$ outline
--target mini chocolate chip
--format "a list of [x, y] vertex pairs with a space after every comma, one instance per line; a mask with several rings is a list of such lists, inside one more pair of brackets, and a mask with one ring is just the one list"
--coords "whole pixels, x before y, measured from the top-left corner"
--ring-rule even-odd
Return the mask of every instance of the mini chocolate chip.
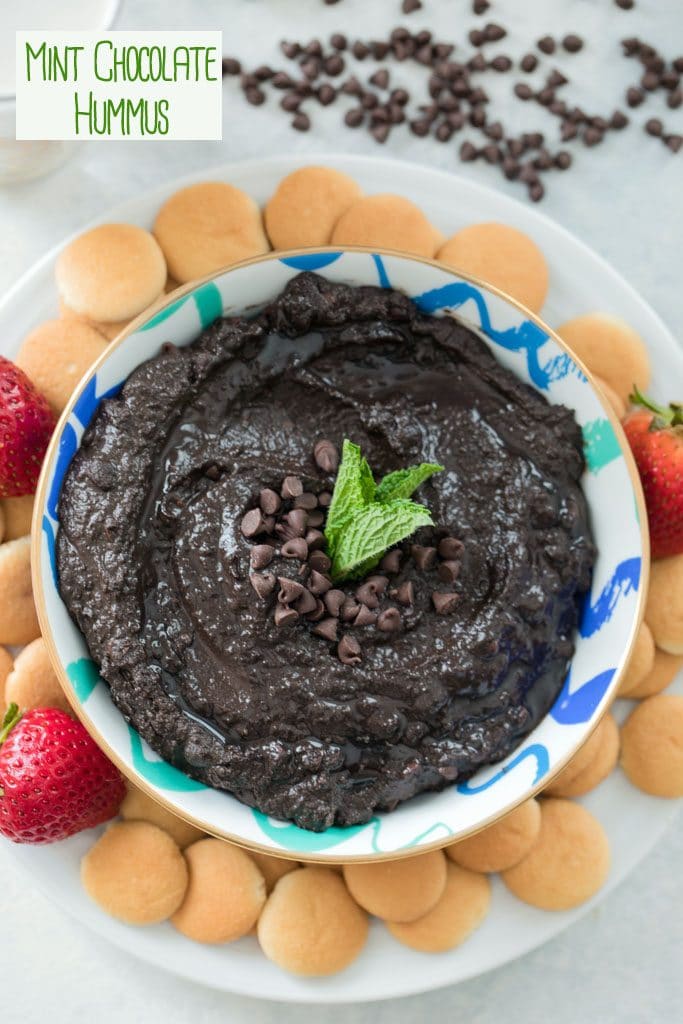
[[299, 496], [303, 493], [303, 485], [301, 480], [295, 476], [286, 476], [282, 482], [281, 491], [281, 496], [285, 499], [292, 499]]
[[404, 14], [408, 15], [421, 9], [423, 5], [422, 4], [421, 0], [402, 0], [401, 10]]
[[567, 110], [567, 106], [565, 102], [561, 100], [555, 100], [549, 105], [548, 109], [553, 115], [558, 116], [564, 116]]
[[454, 133], [454, 128], [446, 121], [442, 121], [437, 127], [434, 134], [436, 139], [441, 142], [448, 142]]
[[484, 13], [489, 9], [490, 5], [489, 0], [473, 0], [472, 8], [474, 15], [480, 15]]
[[331, 616], [338, 617], [343, 606], [346, 600], [346, 595], [342, 590], [336, 589], [331, 589], [324, 595], [323, 600], [326, 608]]
[[292, 603], [300, 598], [303, 593], [304, 589], [303, 585], [297, 581], [287, 577], [278, 577], [278, 581], [280, 588], [278, 595], [278, 603], [287, 605]]
[[683, 102], [683, 91], [679, 88], [670, 93], [666, 100], [667, 106], [671, 109], [678, 109]]
[[330, 45], [335, 49], [339, 51], [343, 51], [347, 49], [348, 41], [346, 36], [341, 33], [333, 33], [330, 37]]
[[351, 665], [359, 664], [361, 660], [361, 651], [360, 644], [352, 637], [345, 635], [342, 638], [337, 647], [337, 654], [342, 664]]
[[643, 91], [640, 89], [632, 86], [627, 89], [626, 96], [626, 100], [629, 107], [634, 108], [640, 105], [643, 101], [645, 97]]
[[316, 611], [318, 602], [318, 599], [307, 589], [304, 590], [301, 596], [296, 602], [296, 609], [300, 616], [304, 616]]
[[562, 150], [557, 153], [554, 158], [554, 163], [557, 168], [561, 170], [565, 170], [569, 168], [572, 162], [572, 156], [568, 151]]
[[325, 546], [325, 539], [324, 535], [320, 530], [314, 529], [309, 529], [305, 535], [305, 539], [308, 546], [311, 551], [316, 550], [322, 550]]
[[584, 44], [582, 38], [575, 34], [567, 34], [562, 41], [562, 45], [566, 51], [573, 54], [579, 52], [582, 48]]
[[556, 89], [568, 83], [568, 78], [557, 69], [553, 69], [547, 79], [546, 85], [551, 88]]
[[311, 121], [306, 113], [299, 111], [292, 119], [291, 124], [294, 129], [298, 131], [308, 131], [311, 126]]
[[226, 57], [222, 59], [222, 71], [223, 75], [236, 75], [240, 74], [242, 69], [240, 61], [234, 58]]
[[303, 98], [294, 92], [291, 92], [286, 94], [280, 102], [281, 108], [288, 112], [293, 112], [298, 110]]
[[353, 621], [355, 626], [361, 627], [371, 625], [377, 622], [377, 613], [371, 610], [364, 604], [362, 604], [359, 609], [357, 615]]
[[437, 551], [435, 547], [418, 545], [413, 544], [411, 547], [411, 555], [416, 565], [420, 571], [426, 571], [434, 567], [436, 561]]
[[547, 87], [543, 89], [536, 94], [536, 98], [538, 103], [544, 106], [549, 107], [556, 97], [553, 89]]
[[520, 68], [527, 73], [533, 72], [538, 65], [538, 59], [533, 53], [528, 53], [522, 57], [520, 64]]
[[439, 541], [438, 548], [438, 552], [441, 557], [447, 559], [453, 559], [462, 557], [464, 549], [464, 545], [462, 541], [453, 537], [444, 537]]
[[515, 180], [519, 174], [520, 167], [517, 161], [512, 156], [506, 156], [502, 162], [502, 167], [504, 175], [508, 180]]
[[593, 146], [599, 144], [603, 141], [603, 132], [592, 126], [590, 126], [583, 131], [582, 140], [586, 146], [592, 147]]
[[259, 544], [251, 548], [250, 555], [250, 563], [252, 568], [256, 570], [264, 568], [270, 564], [274, 556], [274, 548], [268, 544]]
[[314, 81], [319, 76], [321, 68], [320, 60], [314, 57], [310, 57], [300, 63], [300, 69], [307, 80]]
[[590, 119], [591, 125], [599, 130], [604, 133], [609, 129], [609, 125], [608, 121], [604, 118], [600, 116], [595, 116]]
[[461, 564], [458, 560], [447, 560], [440, 563], [438, 567], [438, 573], [439, 579], [448, 584], [452, 584], [456, 581], [460, 574]]
[[421, 46], [430, 43], [432, 40], [432, 34], [428, 29], [423, 29], [414, 35], [413, 39], [414, 38], [416, 45]]
[[370, 52], [369, 47], [365, 45], [361, 40], [356, 40], [352, 46], [352, 52], [354, 57], [359, 60], [362, 60], [366, 58]]
[[478, 127], [480, 128], [484, 126], [486, 122], [486, 112], [482, 107], [473, 108], [469, 118], [470, 122], [474, 127]]
[[439, 110], [445, 113], [455, 111], [460, 109], [460, 101], [455, 96], [450, 93], [443, 93], [440, 97], [437, 104]]
[[674, 153], [678, 153], [683, 145], [683, 136], [679, 134], [669, 134], [664, 137], [664, 141], [668, 148]]
[[346, 622], [353, 621], [357, 615], [360, 605], [358, 602], [351, 598], [346, 598], [340, 612], [340, 618]]
[[672, 65], [674, 69], [678, 72], [683, 74], [683, 56], [679, 56], [672, 61]]
[[372, 41], [370, 45], [370, 50], [374, 59], [379, 61], [384, 59], [389, 54], [390, 47], [388, 43], [383, 41]]
[[371, 110], [379, 104], [379, 99], [374, 93], [368, 92], [364, 92], [361, 98], [361, 106], [367, 110]]
[[525, 143], [520, 139], [513, 138], [507, 140], [507, 148], [512, 157], [517, 157], [523, 154], [525, 150]]
[[661, 120], [657, 118], [650, 118], [645, 125], [645, 131], [650, 135], [654, 137], [658, 137], [662, 135], [663, 131], [663, 124]]
[[331, 561], [328, 555], [323, 551], [319, 549], [314, 549], [310, 551], [309, 560], [309, 564], [311, 568], [321, 573], [328, 573], [331, 567]]
[[615, 0], [616, 6], [625, 11], [633, 9], [635, 5], [635, 0]]
[[281, 548], [281, 553], [284, 558], [295, 558], [305, 562], [308, 556], [308, 546], [306, 542], [303, 538], [297, 537], [286, 541]]
[[322, 491], [318, 496], [318, 502], [321, 507], [325, 508], [329, 506], [331, 502], [332, 498], [332, 494], [327, 491]]
[[302, 49], [299, 43], [295, 42], [281, 41], [280, 47], [284, 55], [290, 59], [294, 59], [302, 53]]
[[529, 186], [528, 191], [529, 196], [533, 202], [539, 202], [543, 197], [545, 193], [544, 187], [539, 180], [531, 183]]
[[494, 23], [488, 23], [483, 30], [487, 41], [492, 42], [499, 41], [507, 36], [507, 32], [501, 25]]
[[299, 613], [294, 609], [290, 607], [279, 604], [275, 607], [274, 616], [274, 621], [276, 626], [279, 627], [292, 626], [299, 618]]
[[294, 502], [294, 508], [301, 508], [307, 511], [311, 511], [317, 507], [318, 503], [317, 496], [313, 493], [304, 491], [303, 493], [295, 497]]
[[660, 76], [655, 71], [647, 70], [640, 79], [642, 87], [648, 91], [654, 91], [660, 86]]
[[349, 127], [353, 128], [360, 127], [364, 120], [364, 113], [361, 108], [352, 108], [345, 113], [344, 118], [345, 124]]
[[423, 119], [418, 119], [410, 122], [409, 126], [414, 135], [420, 137], [424, 137], [429, 133], [430, 127], [430, 121]]
[[309, 579], [309, 588], [314, 595], [320, 596], [329, 590], [332, 586], [331, 580], [320, 572], [318, 570], [312, 569]]
[[504, 55], [499, 55], [490, 62], [490, 67], [494, 70], [500, 73], [505, 73], [511, 69], [513, 61], [508, 56]]
[[609, 126], [614, 130], [622, 130], [629, 122], [628, 118], [621, 110], [616, 110], [612, 115], [610, 119]]
[[499, 148], [495, 144], [491, 143], [483, 147], [482, 151], [484, 158], [488, 163], [493, 164], [499, 163], [501, 160], [502, 154]]
[[377, 619], [377, 627], [380, 631], [388, 633], [394, 633], [400, 631], [402, 624], [401, 616], [398, 609], [393, 607], [385, 610], [380, 613]]
[[454, 131], [458, 131], [465, 125], [465, 115], [460, 111], [452, 111], [447, 116], [448, 123], [453, 127]]
[[275, 576], [271, 573], [252, 573], [249, 577], [250, 584], [259, 597], [263, 600], [271, 594], [275, 587], [276, 581]]
[[553, 165], [553, 158], [549, 152], [545, 149], [541, 149], [537, 157], [534, 158], [533, 165], [537, 170], [549, 170]]
[[255, 536], [262, 532], [264, 527], [264, 518], [260, 509], [256, 508], [248, 511], [242, 518], [240, 528], [242, 533], [245, 538], [250, 538]]
[[310, 612], [306, 617], [308, 621], [317, 622], [324, 618], [326, 613], [325, 607], [322, 600], [318, 597], [315, 611]]
[[277, 89], [291, 89], [295, 84], [294, 80], [284, 71], [278, 71], [273, 77], [271, 81], [272, 86]]
[[272, 78], [275, 72], [268, 65], [261, 65], [254, 70], [253, 75], [259, 81], [265, 81]]
[[468, 38], [471, 44], [476, 47], [482, 46], [486, 42], [486, 38], [484, 33], [482, 30], [474, 29], [468, 33]]
[[307, 531], [308, 521], [308, 515], [306, 511], [302, 509], [293, 509], [284, 516], [282, 522], [278, 523], [275, 531], [286, 540], [295, 537], [305, 537]]
[[352, 75], [342, 84], [340, 91], [348, 95], [359, 96], [363, 94], [363, 86], [357, 77]]
[[641, 47], [641, 41], [635, 37], [631, 37], [621, 41], [623, 42], [621, 43], [625, 56], [632, 56], [638, 53]]
[[263, 104], [266, 99], [266, 95], [262, 90], [255, 86], [250, 86], [245, 89], [244, 94], [247, 101], [249, 104], [257, 106]]
[[403, 582], [395, 591], [392, 591], [392, 595], [400, 604], [407, 606], [413, 605], [415, 597], [414, 592], [414, 586], [412, 582], [408, 580]]
[[568, 121], [561, 126], [561, 139], [564, 141], [568, 141], [576, 137], [578, 133], [578, 126]]
[[451, 592], [433, 592], [432, 597], [432, 601], [437, 614], [442, 615], [451, 614], [456, 608], [459, 598], [457, 593]]
[[544, 144], [544, 135], [540, 132], [533, 132], [531, 133], [524, 133], [522, 137], [524, 144], [527, 148], [534, 149], [538, 148]]
[[661, 76], [661, 84], [665, 89], [670, 90], [676, 89], [680, 82], [680, 75], [672, 70], [671, 69], [664, 71]]
[[337, 95], [335, 88], [328, 83], [323, 83], [317, 91], [317, 98], [321, 105], [327, 106], [333, 103]]
[[534, 94], [532, 88], [525, 82], [515, 83], [514, 90], [515, 95], [520, 99], [524, 101], [530, 100]]
[[281, 500], [279, 495], [273, 489], [266, 488], [260, 491], [259, 500], [260, 506], [265, 515], [273, 515], [278, 512], [281, 506]]
[[389, 581], [386, 576], [371, 576], [356, 589], [355, 595], [359, 601], [371, 608], [376, 608], [379, 604], [379, 598], [385, 591]]
[[504, 135], [504, 130], [501, 122], [497, 121], [498, 122], [493, 122], [486, 127], [485, 132], [486, 136], [495, 141], [499, 141], [503, 139]]
[[312, 630], [313, 634], [331, 642], [337, 642], [338, 626], [338, 620], [334, 618], [326, 618], [319, 622]]
[[334, 54], [323, 61], [323, 66], [325, 73], [332, 77], [336, 77], [344, 71], [345, 67], [345, 60], [338, 54]]
[[308, 526], [317, 530], [325, 522], [325, 514], [317, 509], [308, 513]]
[[387, 124], [376, 124], [371, 128], [371, 133], [378, 143], [384, 143], [388, 137], [390, 130], [390, 126]]
[[379, 564], [379, 568], [388, 573], [394, 574], [399, 572], [401, 560], [401, 552], [399, 548], [394, 548], [386, 553]]
[[538, 181], [538, 174], [536, 169], [533, 164], [533, 161], [528, 161], [521, 166], [519, 177], [522, 182], [529, 185]]
[[554, 40], [549, 34], [540, 38], [537, 42], [538, 49], [545, 54], [549, 55], [555, 52], [556, 45]]
[[386, 68], [379, 68], [369, 79], [370, 83], [382, 89], [387, 89], [389, 84], [390, 77], [389, 72]]
[[482, 72], [488, 69], [488, 63], [485, 56], [480, 51], [468, 60], [467, 65], [468, 70], [475, 72]]

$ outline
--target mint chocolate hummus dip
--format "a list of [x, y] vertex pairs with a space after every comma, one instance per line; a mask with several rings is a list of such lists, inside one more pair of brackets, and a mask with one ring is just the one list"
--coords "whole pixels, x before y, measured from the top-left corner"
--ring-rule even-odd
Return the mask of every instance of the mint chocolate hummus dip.
[[[422, 792], [442, 789], [505, 757], [537, 724], [559, 695], [574, 648], [573, 637], [595, 555], [580, 478], [584, 468], [581, 432], [570, 410], [547, 402], [500, 365], [478, 336], [455, 319], [423, 316], [405, 296], [391, 290], [333, 284], [307, 272], [293, 279], [282, 294], [254, 319], [221, 318], [185, 349], [168, 345], [132, 373], [119, 394], [101, 404], [66, 475], [59, 503], [58, 565], [61, 593], [123, 715], [161, 756], [188, 774], [272, 816], [315, 830], [360, 823]], [[410, 465], [432, 464], [406, 503], [418, 507], [413, 531], [344, 575], [332, 561], [331, 501], [337, 502], [349, 454], [359, 449], [372, 470], [368, 486]], [[374, 533], [362, 527], [351, 540], [365, 553]]]

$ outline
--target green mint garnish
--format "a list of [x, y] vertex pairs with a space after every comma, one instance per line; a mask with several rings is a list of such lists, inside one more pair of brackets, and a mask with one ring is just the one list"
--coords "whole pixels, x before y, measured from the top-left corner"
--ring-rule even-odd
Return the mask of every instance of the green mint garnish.
[[325, 529], [327, 551], [332, 561], [332, 576], [335, 582], [364, 575], [375, 567], [389, 548], [410, 536], [421, 527], [433, 525], [431, 514], [425, 506], [409, 500], [414, 491], [433, 474], [443, 470], [442, 465], [426, 463], [387, 474], [377, 486], [370, 468], [359, 447], [345, 438], [343, 445], [342, 455]]

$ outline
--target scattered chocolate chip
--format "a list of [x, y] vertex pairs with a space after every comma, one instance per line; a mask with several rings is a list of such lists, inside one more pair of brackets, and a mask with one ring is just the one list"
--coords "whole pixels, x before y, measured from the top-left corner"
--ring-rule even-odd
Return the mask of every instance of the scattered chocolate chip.
[[447, 121], [443, 121], [438, 126], [434, 134], [436, 139], [441, 142], [448, 142], [454, 133], [454, 129]]
[[308, 582], [310, 591], [316, 596], [320, 596], [329, 590], [332, 586], [331, 580], [320, 572], [318, 570], [312, 569]]
[[462, 557], [464, 549], [464, 545], [462, 541], [453, 537], [444, 537], [439, 541], [438, 548], [438, 552], [441, 557], [445, 559], [453, 559]]
[[531, 87], [525, 83], [521, 82], [514, 85], [514, 94], [520, 99], [524, 101], [528, 101], [533, 97], [534, 93]]
[[355, 638], [345, 635], [342, 638], [337, 647], [337, 655], [342, 663], [348, 665], [354, 665], [360, 663], [361, 659], [361, 650], [360, 645]]
[[635, 5], [635, 0], [615, 0], [616, 6], [625, 11], [633, 9]]
[[440, 563], [437, 570], [439, 579], [448, 584], [452, 584], [456, 581], [460, 574], [461, 566], [461, 562], [454, 560], [447, 560]]
[[498, 146], [492, 143], [483, 147], [481, 151], [485, 160], [492, 165], [500, 162], [502, 158], [502, 154]]
[[424, 137], [429, 133], [430, 125], [430, 121], [423, 119], [417, 119], [410, 122], [410, 128], [413, 133], [414, 134], [419, 137]]
[[645, 97], [643, 91], [640, 89], [632, 86], [628, 88], [626, 95], [626, 100], [629, 107], [634, 108], [640, 105], [643, 101]]
[[327, 554], [324, 551], [317, 549], [310, 551], [308, 562], [311, 568], [312, 569], [320, 573], [328, 573], [331, 567], [331, 561]]
[[244, 94], [247, 101], [249, 104], [256, 106], [263, 104], [266, 99], [266, 95], [262, 90], [255, 86], [250, 86], [245, 89]]
[[256, 570], [262, 569], [269, 565], [274, 556], [274, 548], [268, 544], [259, 544], [251, 548], [250, 555], [250, 563], [252, 568]]
[[326, 592], [323, 599], [326, 608], [331, 616], [338, 617], [346, 599], [346, 595], [342, 590], [336, 589], [332, 589]]
[[282, 482], [281, 491], [281, 497], [287, 500], [295, 498], [299, 496], [303, 493], [303, 485], [301, 480], [295, 476], [286, 476]]
[[572, 162], [571, 154], [567, 150], [562, 150], [557, 153], [554, 158], [554, 163], [557, 168], [561, 170], [565, 170], [569, 168]]
[[590, 126], [585, 129], [582, 136], [582, 140], [586, 146], [591, 147], [601, 143], [603, 140], [603, 132], [592, 126]]
[[490, 42], [496, 42], [501, 40], [507, 36], [507, 32], [501, 25], [494, 23], [488, 23], [484, 28], [485, 41]]
[[280, 48], [285, 56], [290, 59], [295, 59], [302, 51], [301, 45], [295, 42], [282, 41], [280, 44]]
[[341, 33], [333, 33], [330, 37], [330, 45], [338, 51], [344, 51], [347, 49], [348, 41], [346, 36]]
[[683, 56], [679, 56], [672, 61], [672, 65], [675, 70], [683, 75]]
[[442, 615], [451, 614], [455, 609], [459, 599], [457, 593], [451, 592], [434, 592], [432, 595], [432, 601], [437, 614]]
[[390, 77], [389, 72], [386, 68], [379, 68], [374, 74], [369, 77], [369, 82], [381, 89], [387, 89], [389, 84]]
[[275, 73], [272, 68], [266, 65], [261, 65], [254, 70], [253, 75], [258, 81], [265, 81], [271, 79]]
[[376, 608], [379, 604], [379, 598], [385, 591], [389, 581], [387, 577], [383, 576], [372, 576], [363, 582], [356, 590], [355, 595], [358, 600], [370, 608]]
[[415, 598], [413, 581], [404, 581], [396, 590], [392, 591], [391, 594], [401, 605], [409, 606], [413, 604]]
[[294, 500], [294, 507], [304, 509], [308, 511], [311, 511], [317, 507], [318, 503], [317, 496], [313, 493], [304, 491], [303, 493], [297, 496]]
[[295, 558], [305, 562], [308, 556], [308, 546], [306, 542], [303, 538], [297, 537], [286, 541], [281, 548], [281, 553], [284, 558]]
[[277, 581], [280, 585], [280, 589], [278, 593], [278, 603], [286, 605], [291, 604], [302, 596], [304, 589], [303, 585], [297, 581], [287, 577], [278, 577]]
[[381, 144], [385, 142], [391, 130], [389, 124], [375, 124], [371, 129], [371, 133], [377, 142]]
[[303, 112], [299, 111], [292, 119], [291, 123], [293, 128], [299, 131], [308, 131], [311, 126], [310, 118]]
[[520, 68], [527, 73], [533, 72], [538, 65], [538, 59], [533, 53], [528, 53], [522, 57], [520, 64]]
[[435, 547], [418, 545], [413, 544], [411, 547], [411, 555], [417, 567], [421, 571], [426, 571], [434, 567], [436, 561], [437, 551]]
[[336, 89], [328, 83], [323, 83], [317, 91], [317, 98], [321, 105], [327, 106], [333, 103], [337, 95]]
[[358, 40], [352, 45], [352, 52], [354, 57], [359, 60], [363, 60], [368, 56], [370, 52], [369, 48], [362, 41]]
[[280, 102], [280, 106], [287, 112], [295, 112], [299, 107], [303, 98], [295, 93], [291, 92], [286, 94]]
[[661, 120], [657, 118], [650, 118], [645, 125], [645, 131], [650, 135], [654, 137], [660, 137], [663, 133], [663, 124]]
[[607, 131], [609, 127], [608, 121], [604, 118], [600, 116], [595, 116], [590, 119], [590, 124], [597, 129], [603, 133]]
[[537, 42], [537, 46], [540, 51], [548, 55], [554, 53], [556, 46], [554, 39], [549, 34], [540, 38]]
[[471, 44], [476, 47], [482, 46], [486, 41], [485, 35], [483, 31], [476, 29], [469, 31], [468, 38]]
[[[467, 66], [470, 71], [478, 72], [482, 72], [486, 70], [488, 66], [487, 60], [482, 53], [478, 52], [468, 61]], [[465, 81], [464, 84], [468, 84]]]
[[490, 67], [494, 70], [500, 73], [505, 73], [512, 68], [512, 61], [507, 55], [499, 55], [490, 62]]
[[275, 609], [274, 614], [274, 622], [277, 627], [284, 627], [293, 625], [297, 621], [299, 620], [299, 613], [293, 608], [280, 604], [278, 604]]
[[332, 494], [327, 491], [322, 491], [318, 496], [318, 503], [321, 507], [325, 508], [329, 506], [331, 502], [332, 498]]
[[530, 183], [528, 191], [530, 199], [534, 202], [539, 202], [543, 197], [546, 191], [540, 181]]
[[323, 52], [321, 41], [318, 39], [313, 39], [308, 43], [304, 49], [305, 53], [313, 56], [320, 57], [322, 56]]
[[295, 607], [299, 615], [306, 616], [316, 611], [318, 602], [318, 598], [313, 595], [308, 589], [305, 588], [301, 596], [297, 601]]
[[352, 108], [345, 113], [344, 118], [345, 124], [349, 127], [353, 128], [360, 127], [364, 120], [364, 111], [360, 108]]
[[483, 14], [490, 8], [490, 4], [489, 0], [473, 0], [472, 8], [474, 15], [479, 15]]
[[271, 573], [252, 573], [249, 577], [250, 584], [259, 597], [263, 600], [271, 594], [275, 587], [276, 581], [275, 576]]
[[317, 622], [323, 619], [326, 614], [326, 610], [323, 601], [318, 597], [315, 611], [309, 613], [306, 617], [310, 622]]
[[260, 491], [259, 500], [260, 506], [264, 514], [269, 516], [277, 513], [281, 506], [281, 500], [279, 495], [273, 489], [266, 488]]
[[502, 162], [503, 173], [507, 180], [514, 180], [518, 177], [520, 168], [516, 160], [510, 156], [505, 156]]
[[399, 572], [401, 560], [401, 552], [399, 548], [394, 548], [385, 554], [380, 563], [379, 568], [388, 573], [395, 574]]
[[264, 518], [260, 509], [256, 508], [248, 511], [242, 518], [240, 528], [242, 533], [245, 538], [250, 538], [255, 536], [262, 532], [264, 527]]
[[232, 76], [240, 74], [242, 69], [240, 61], [234, 58], [226, 57], [222, 61], [222, 71], [223, 75], [230, 75]]
[[671, 109], [676, 109], [680, 107], [683, 102], [683, 92], [680, 88], [671, 92], [667, 98], [667, 106]]
[[304, 510], [298, 509], [294, 509], [283, 517], [282, 521], [275, 526], [276, 531], [285, 541], [296, 537], [305, 537], [307, 531], [308, 515]]
[[338, 621], [334, 618], [326, 618], [319, 622], [312, 630], [313, 634], [331, 642], [337, 642], [338, 626]]
[[554, 102], [555, 96], [555, 91], [547, 86], [536, 94], [536, 98], [539, 104], [548, 107]]
[[681, 149], [683, 145], [683, 136], [678, 134], [669, 134], [664, 137], [664, 141], [667, 147], [674, 153], [678, 153]]
[[560, 87], [568, 83], [568, 79], [557, 69], [553, 69], [549, 75], [546, 83], [548, 87], [555, 89]]
[[561, 128], [561, 139], [564, 141], [569, 141], [577, 136], [578, 132], [578, 128], [576, 124], [566, 121]]
[[660, 86], [660, 76], [655, 71], [649, 70], [643, 74], [640, 81], [643, 88], [648, 91], [654, 91]]
[[572, 54], [579, 52], [583, 46], [583, 39], [575, 34], [568, 34], [563, 38], [562, 43], [564, 49], [568, 52]]
[[325, 522], [325, 516], [323, 512], [317, 509], [308, 513], [308, 526], [317, 529]]
[[377, 621], [377, 613], [373, 611], [365, 604], [361, 604], [358, 612], [354, 620], [354, 625], [360, 627], [372, 625]]
[[380, 613], [377, 619], [377, 627], [380, 631], [388, 633], [394, 633], [400, 631], [402, 624], [401, 614], [398, 609], [393, 607], [385, 610]]
[[323, 63], [323, 70], [331, 77], [336, 77], [344, 71], [345, 67], [345, 61], [339, 54], [335, 54], [325, 59]]
[[351, 598], [346, 598], [340, 610], [340, 617], [344, 622], [354, 621], [360, 607], [360, 603]]
[[[325, 545], [325, 537], [321, 530], [313, 529], [309, 529], [305, 535], [305, 539], [308, 546], [311, 551], [324, 549]], [[310, 521], [310, 515], [309, 517], [309, 523]]]
[[611, 116], [609, 124], [613, 130], [622, 130], [629, 122], [628, 118], [621, 110], [616, 110]]

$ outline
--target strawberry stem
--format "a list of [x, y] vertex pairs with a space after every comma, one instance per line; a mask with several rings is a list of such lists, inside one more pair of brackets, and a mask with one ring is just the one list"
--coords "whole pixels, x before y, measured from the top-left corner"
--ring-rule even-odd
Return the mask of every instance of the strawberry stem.
[[0, 747], [5, 740], [14, 726], [18, 723], [22, 716], [17, 703], [11, 703], [8, 707], [0, 727]]
[[641, 393], [637, 386], [634, 385], [632, 394], [628, 397], [633, 405], [642, 407], [654, 413], [655, 417], [652, 424], [652, 429], [662, 429], [672, 426], [678, 426], [683, 424], [683, 406], [678, 403], [671, 403], [667, 406], [662, 406], [658, 404], [651, 399]]

